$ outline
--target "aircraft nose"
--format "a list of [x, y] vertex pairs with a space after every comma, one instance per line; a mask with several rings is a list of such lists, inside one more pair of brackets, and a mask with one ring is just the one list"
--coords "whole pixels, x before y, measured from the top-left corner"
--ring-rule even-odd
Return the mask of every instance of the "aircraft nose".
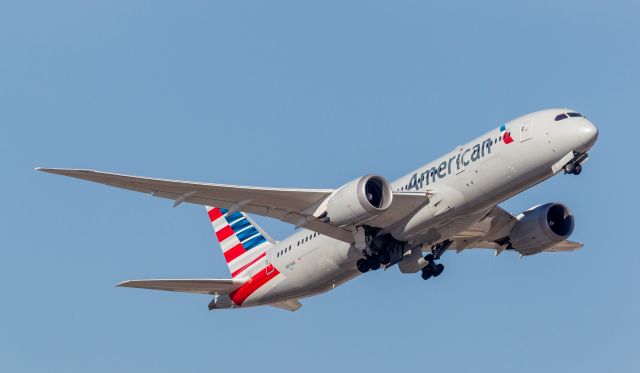
[[594, 124], [589, 121], [585, 119], [578, 126], [577, 134], [579, 140], [586, 149], [588, 149], [593, 146], [593, 145], [597, 139], [598, 135], [598, 129]]

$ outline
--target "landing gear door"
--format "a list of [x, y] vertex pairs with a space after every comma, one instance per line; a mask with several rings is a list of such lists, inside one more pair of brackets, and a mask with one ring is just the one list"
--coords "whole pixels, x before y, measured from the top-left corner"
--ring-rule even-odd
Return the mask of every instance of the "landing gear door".
[[531, 122], [530, 120], [527, 120], [523, 121], [520, 127], [520, 142], [524, 142], [531, 139], [532, 137], [532, 129]]

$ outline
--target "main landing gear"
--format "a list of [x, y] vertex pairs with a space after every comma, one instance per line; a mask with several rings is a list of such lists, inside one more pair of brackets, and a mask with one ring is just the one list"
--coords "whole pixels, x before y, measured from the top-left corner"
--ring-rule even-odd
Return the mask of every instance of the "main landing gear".
[[582, 163], [585, 162], [588, 157], [588, 153], [575, 153], [575, 155], [573, 159], [568, 163], [564, 166], [564, 170], [565, 174], [569, 174], [578, 175], [581, 173], [582, 169]]
[[431, 263], [425, 267], [421, 270], [421, 276], [423, 280], [427, 280], [431, 278], [432, 277], [437, 277], [442, 273], [444, 269], [444, 265], [440, 263], [436, 264], [435, 263]]
[[438, 277], [444, 270], [444, 265], [440, 263], [436, 263], [436, 260], [439, 260], [442, 254], [450, 247], [453, 242], [449, 240], [447, 240], [435, 245], [432, 249], [432, 253], [427, 254], [424, 258], [428, 264], [422, 268], [421, 272], [421, 276], [423, 280], [427, 280], [433, 277]]
[[370, 255], [360, 259], [356, 263], [357, 268], [361, 273], [365, 273], [371, 270], [378, 270], [382, 265], [386, 265], [390, 262], [388, 257], [384, 255]]
[[401, 261], [405, 252], [406, 243], [396, 240], [389, 234], [378, 234], [378, 230], [368, 229], [366, 235], [366, 240], [367, 248], [363, 252], [364, 258], [359, 259], [356, 263], [357, 268], [362, 274], [371, 270], [377, 270], [384, 266], [385, 268], [393, 265]]

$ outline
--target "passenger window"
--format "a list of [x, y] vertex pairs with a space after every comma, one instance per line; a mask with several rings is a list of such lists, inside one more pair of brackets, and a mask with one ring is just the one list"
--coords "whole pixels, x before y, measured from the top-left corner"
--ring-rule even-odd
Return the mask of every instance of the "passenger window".
[[569, 117], [565, 114], [560, 114], [555, 117], [555, 121], [560, 121], [568, 118]]
[[573, 112], [571, 112], [567, 114], [570, 117], [583, 117], [583, 115], [579, 113]]

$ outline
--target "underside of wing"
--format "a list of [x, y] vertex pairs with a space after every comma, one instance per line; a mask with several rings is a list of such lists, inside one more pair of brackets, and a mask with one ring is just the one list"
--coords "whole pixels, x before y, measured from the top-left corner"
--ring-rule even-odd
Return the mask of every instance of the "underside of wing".
[[335, 226], [317, 219], [312, 215], [318, 205], [332, 193], [332, 189], [312, 189], [270, 188], [216, 184], [141, 177], [90, 170], [76, 169], [39, 168], [36, 170], [100, 183], [114, 187], [150, 194], [154, 196], [170, 199], [176, 201], [174, 206], [184, 202], [209, 206], [215, 206], [234, 211], [241, 211], [274, 218], [299, 226], [307, 228], [345, 242], [353, 242], [353, 234], [347, 229]]
[[463, 231], [451, 238], [454, 243], [450, 249], [461, 251], [467, 248], [472, 248], [487, 242], [494, 244], [494, 241], [499, 240], [507, 236], [517, 221], [517, 218], [497, 205], [480, 217], [478, 221]]
[[[507, 243], [505, 240], [514, 226], [518, 221], [516, 217], [498, 206], [495, 206], [477, 222], [467, 229], [452, 238], [453, 243], [449, 249], [459, 252], [463, 250], [476, 248], [485, 249], [491, 249], [496, 250], [496, 256], [508, 248]], [[531, 255], [543, 252], [553, 252], [572, 251], [582, 248], [583, 244], [567, 240], [565, 240], [551, 247], [543, 248], [536, 250], [519, 251], [517, 248], [513, 249], [523, 255]]]
[[147, 289], [167, 291], [192, 293], [213, 295], [214, 293], [219, 295], [229, 293], [241, 286], [245, 281], [233, 279], [151, 279], [147, 280], [135, 280], [125, 281], [115, 286], [124, 287]]
[[[354, 225], [350, 224], [340, 225], [326, 218], [326, 204], [336, 190], [330, 189], [310, 189], [272, 188], [218, 184], [142, 177], [83, 169], [37, 168], [40, 171], [76, 178], [124, 189], [145, 193], [175, 201], [174, 207], [183, 202], [223, 208], [232, 211], [237, 211], [275, 218], [299, 227], [303, 227], [347, 243], [354, 243]], [[389, 228], [429, 201], [428, 194], [394, 191], [391, 205], [380, 215], [367, 222], [368, 226], [384, 229]]]
[[[513, 250], [524, 256], [534, 255], [543, 252], [562, 252], [578, 250], [584, 246], [582, 243], [566, 240], [548, 248], [542, 248], [537, 251], [533, 251], [521, 252], [516, 249]], [[505, 246], [491, 241], [479, 241], [472, 246], [464, 249], [490, 249], [495, 250], [497, 255], [503, 252], [506, 248]]]

